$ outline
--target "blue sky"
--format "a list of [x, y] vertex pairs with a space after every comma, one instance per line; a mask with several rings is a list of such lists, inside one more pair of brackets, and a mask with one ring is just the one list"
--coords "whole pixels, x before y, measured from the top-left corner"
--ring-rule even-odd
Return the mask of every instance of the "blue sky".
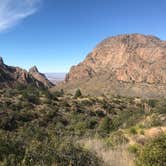
[[0, 0], [0, 54], [6, 63], [10, 65], [19, 66], [27, 69], [36, 64], [41, 72], [67, 72], [71, 66], [78, 63], [83, 60], [88, 53], [95, 47], [97, 43], [107, 37], [127, 33], [139, 33], [156, 35], [162, 39], [166, 40], [166, 0], [15, 0], [13, 4], [13, 0]]

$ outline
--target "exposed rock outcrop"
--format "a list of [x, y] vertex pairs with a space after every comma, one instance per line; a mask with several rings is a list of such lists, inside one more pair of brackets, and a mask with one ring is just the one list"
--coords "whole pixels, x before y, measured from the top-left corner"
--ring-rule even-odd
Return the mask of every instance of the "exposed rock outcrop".
[[45, 87], [49, 88], [53, 86], [53, 83], [52, 83], [47, 79], [45, 75], [39, 72], [36, 66], [32, 67], [29, 71], [29, 74], [34, 78], [40, 82], [42, 82], [43, 83]]
[[[2, 57], [0, 57], [0, 87], [12, 87], [18, 84], [29, 85], [27, 84], [32, 84], [38, 87], [48, 87], [46, 88], [53, 86], [53, 84], [48, 81], [44, 75], [38, 72], [38, 70], [35, 71], [35, 73], [32, 69], [30, 72], [28, 72], [25, 70], [18, 67], [14, 67], [5, 65], [3, 61]], [[41, 77], [38, 79], [39, 75]]]
[[69, 89], [73, 90], [78, 87], [89, 93], [93, 92], [96, 93], [110, 93], [124, 95], [149, 97], [160, 96], [166, 96], [166, 42], [161, 40], [156, 37], [148, 35], [134, 34], [129, 35], [121, 35], [113, 37], [108, 38], [101, 42], [85, 59], [85, 60], [76, 66], [73, 66], [70, 71], [67, 75], [65, 84], [63, 84], [63, 89]]

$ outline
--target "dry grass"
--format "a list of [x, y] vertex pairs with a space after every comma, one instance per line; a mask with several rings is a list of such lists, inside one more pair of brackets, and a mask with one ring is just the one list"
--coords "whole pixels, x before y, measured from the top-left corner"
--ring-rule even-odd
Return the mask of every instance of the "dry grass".
[[106, 166], [134, 166], [134, 157], [128, 152], [127, 147], [128, 146], [124, 145], [119, 146], [115, 149], [110, 148], [106, 147], [106, 146], [102, 140], [94, 139], [83, 139], [85, 140], [81, 140], [80, 143], [82, 145], [87, 149], [94, 153], [96, 153], [96, 155], [104, 161], [103, 165]]

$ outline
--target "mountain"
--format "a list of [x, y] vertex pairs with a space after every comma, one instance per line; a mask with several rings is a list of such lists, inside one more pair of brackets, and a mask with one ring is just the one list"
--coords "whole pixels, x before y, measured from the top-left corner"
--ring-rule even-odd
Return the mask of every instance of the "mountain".
[[40, 82], [44, 84], [45, 87], [49, 88], [53, 86], [54, 84], [50, 81], [49, 81], [45, 75], [39, 72], [36, 66], [34, 66], [29, 70], [29, 74], [34, 78]]
[[70, 71], [67, 75], [64, 83], [58, 86], [72, 92], [77, 88], [80, 88], [86, 93], [100, 94], [105, 93], [111, 94], [129, 96], [150, 97], [161, 97], [166, 96], [166, 41], [163, 41], [156, 37], [155, 36], [138, 34], [127, 34], [123, 35], [120, 35], [113, 37], [108, 38], [103, 41], [86, 57], [84, 61], [79, 64], [75, 66], [71, 67]]
[[29, 72], [28, 72], [25, 70], [18, 67], [14, 67], [4, 64], [2, 57], [0, 57], [0, 87], [12, 87], [18, 84], [28, 85], [29, 84], [33, 84], [37, 86], [38, 87], [45, 87], [49, 88], [53, 86], [53, 84], [46, 78], [44, 74], [39, 73], [36, 67], [31, 68]]

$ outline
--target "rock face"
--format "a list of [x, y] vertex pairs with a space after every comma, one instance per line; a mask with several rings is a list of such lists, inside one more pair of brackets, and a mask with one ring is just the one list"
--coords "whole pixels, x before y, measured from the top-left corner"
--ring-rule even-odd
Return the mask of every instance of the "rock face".
[[36, 66], [32, 67], [29, 71], [29, 74], [34, 78], [40, 82], [42, 82], [43, 83], [45, 87], [49, 88], [53, 86], [53, 83], [52, 83], [47, 79], [45, 75], [39, 72]]
[[[0, 87], [12, 87], [18, 84], [18, 83], [21, 84], [25, 85], [32, 84], [37, 86], [38, 87], [48, 87], [46, 88], [53, 86], [53, 84], [48, 81], [45, 76], [38, 72], [38, 70], [35, 71], [35, 75], [32, 69], [30, 72], [28, 72], [25, 70], [18, 67], [14, 67], [5, 65], [3, 61], [2, 57], [0, 57]], [[39, 75], [41, 77], [38, 79]]]
[[86, 91], [90, 92], [101, 93], [110, 93], [123, 95], [147, 97], [151, 97], [166, 96], [166, 41], [163, 41], [156, 37], [148, 35], [134, 34], [129, 35], [121, 35], [105, 39], [85, 58], [85, 60], [76, 66], [73, 66], [70, 71], [67, 75], [65, 84], [63, 86], [67, 89], [74, 89], [77, 87], [81, 88]]

